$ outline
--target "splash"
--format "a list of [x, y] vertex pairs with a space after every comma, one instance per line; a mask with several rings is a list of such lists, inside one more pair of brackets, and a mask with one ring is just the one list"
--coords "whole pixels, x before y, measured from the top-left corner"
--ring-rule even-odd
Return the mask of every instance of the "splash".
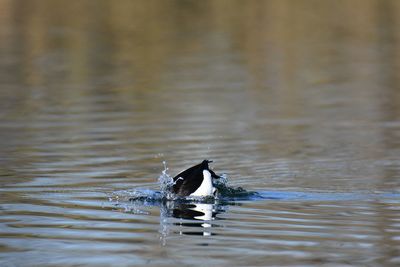
[[163, 164], [164, 168], [161, 173], [158, 179], [158, 182], [159, 184], [162, 197], [166, 199], [172, 199], [176, 198], [174, 194], [172, 192], [172, 188], [174, 184], [173, 177], [171, 177], [168, 173], [169, 167], [168, 169], [166, 161], [163, 161]]
[[158, 179], [158, 182], [160, 186], [161, 191], [163, 192], [169, 190], [172, 186], [174, 182], [173, 183], [173, 179], [168, 173], [169, 167], [168, 169], [166, 161], [163, 161], [163, 164], [164, 168], [161, 173]]

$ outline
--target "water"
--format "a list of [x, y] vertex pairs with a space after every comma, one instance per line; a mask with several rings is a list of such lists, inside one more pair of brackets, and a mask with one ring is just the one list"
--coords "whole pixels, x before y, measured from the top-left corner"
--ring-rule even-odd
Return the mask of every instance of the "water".
[[[193, 266], [398, 266], [400, 262], [400, 87], [399, 78], [400, 2], [375, 0], [345, 1], [77, 1], [22, 1], [0, 0], [0, 266]], [[159, 190], [158, 179], [164, 169], [163, 161], [167, 162], [171, 176], [205, 159], [214, 159], [213, 168], [218, 173], [226, 173], [230, 186], [258, 192], [259, 197], [199, 203], [129, 201], [129, 194], [136, 191], [152, 193]]]

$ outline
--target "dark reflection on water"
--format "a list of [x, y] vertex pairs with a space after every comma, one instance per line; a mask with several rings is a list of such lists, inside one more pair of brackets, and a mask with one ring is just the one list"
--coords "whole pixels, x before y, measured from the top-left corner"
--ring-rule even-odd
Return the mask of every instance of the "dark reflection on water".
[[[218, 266], [247, 265], [257, 266], [274, 265], [397, 266], [400, 261], [399, 225], [400, 151], [400, 45], [400, 1], [390, 0], [319, 1], [315, 0], [283, 1], [279, 0], [263, 1], [125, 1], [1, 0], [0, 8], [0, 266], [142, 265], [146, 264], [168, 266], [200, 264]], [[270, 198], [254, 201], [237, 201], [242, 205], [211, 206], [218, 213], [207, 228], [207, 221], [173, 217], [173, 210], [163, 218], [160, 206], [149, 206], [146, 213], [122, 212], [107, 197], [110, 193], [135, 188], [158, 189], [156, 182], [166, 159], [171, 173], [175, 173], [205, 158], [214, 159], [216, 170], [227, 173], [232, 185], [267, 194]], [[174, 215], [208, 211], [209, 207], [187, 207], [178, 208]], [[165, 247], [160, 242], [160, 229], [166, 224], [174, 234], [166, 235]]]
[[[210, 203], [176, 203], [171, 207], [167, 207], [164, 211], [163, 216], [166, 216], [176, 218], [181, 220], [171, 223], [177, 228], [176, 231], [181, 235], [202, 235], [207, 236], [216, 235], [211, 229], [219, 226], [214, 221], [219, 219], [216, 215], [225, 211], [225, 207], [217, 203], [214, 204]], [[162, 230], [169, 226], [165, 224], [168, 223], [166, 218], [161, 218], [161, 222], [164, 224]], [[193, 228], [197, 228], [199, 230], [193, 230]], [[166, 232], [161, 231], [162, 235]], [[166, 245], [166, 239], [163, 244]], [[167, 237], [167, 234], [164, 236]], [[166, 208], [165, 206], [162, 208]]]

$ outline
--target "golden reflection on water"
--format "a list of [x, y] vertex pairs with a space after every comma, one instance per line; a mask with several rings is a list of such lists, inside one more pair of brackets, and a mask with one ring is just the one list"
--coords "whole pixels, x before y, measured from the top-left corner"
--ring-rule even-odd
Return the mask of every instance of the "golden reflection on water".
[[[20, 59], [23, 68], [17, 70], [28, 85], [45, 84], [55, 73], [65, 81], [79, 82], [93, 82], [90, 77], [95, 74], [114, 75], [119, 88], [113, 88], [116, 93], [121, 90], [145, 90], [163, 87], [163, 77], [170, 69], [172, 64], [188, 56], [214, 53], [218, 62], [218, 49], [233, 51], [246, 69], [250, 89], [278, 90], [277, 97], [290, 103], [292, 97], [309, 87], [335, 80], [359, 82], [368, 85], [372, 80], [385, 90], [396, 87], [399, 61], [398, 1], [359, 0], [355, 1], [215, 1], [121, 1], [117, 3], [110, 1], [2, 1], [1, 6], [2, 28], [14, 32], [9, 34], [3, 29], [2, 53], [24, 52]], [[143, 83], [143, 86], [131, 86]]]

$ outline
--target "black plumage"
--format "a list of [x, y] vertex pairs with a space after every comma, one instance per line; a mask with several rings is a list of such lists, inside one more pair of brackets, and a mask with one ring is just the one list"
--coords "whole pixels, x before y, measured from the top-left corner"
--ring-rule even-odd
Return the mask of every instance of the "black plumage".
[[203, 171], [206, 170], [210, 172], [212, 178], [216, 178], [217, 179], [221, 177], [217, 175], [210, 169], [208, 163], [210, 163], [213, 161], [205, 160], [203, 162], [188, 169], [180, 173], [173, 178], [174, 184], [172, 188], [173, 193], [179, 196], [188, 196], [194, 192], [199, 188], [202, 183], [204, 178], [203, 175]]

